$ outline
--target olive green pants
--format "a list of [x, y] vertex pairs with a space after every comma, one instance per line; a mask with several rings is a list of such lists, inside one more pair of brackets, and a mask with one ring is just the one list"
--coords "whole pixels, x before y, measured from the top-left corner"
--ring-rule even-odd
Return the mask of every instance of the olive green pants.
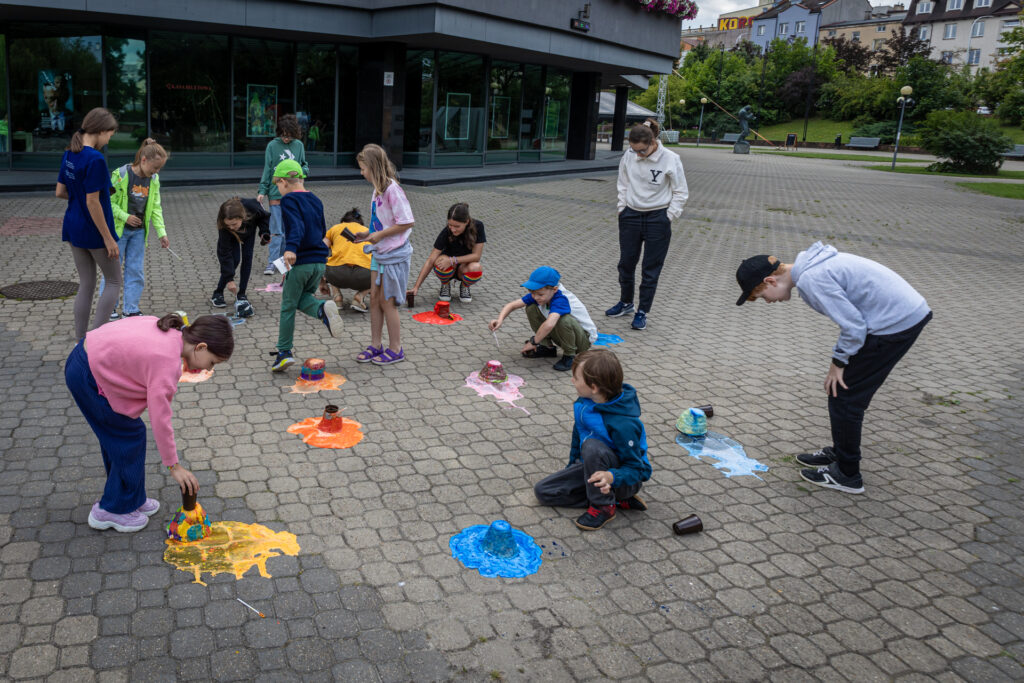
[[[552, 344], [562, 349], [564, 355], [574, 356], [590, 348], [591, 344], [588, 333], [584, 330], [577, 319], [570, 314], [561, 315], [553, 330], [546, 339], [537, 339], [538, 343], [548, 346]], [[532, 330], [536, 332], [547, 318], [538, 305], [533, 304], [526, 306], [526, 314]]]

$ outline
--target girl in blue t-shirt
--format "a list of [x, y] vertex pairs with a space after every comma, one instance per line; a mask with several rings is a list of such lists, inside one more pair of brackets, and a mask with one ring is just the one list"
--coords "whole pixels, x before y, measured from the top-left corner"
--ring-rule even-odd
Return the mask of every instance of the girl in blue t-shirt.
[[73, 134], [69, 147], [64, 154], [56, 188], [56, 197], [69, 200], [63, 221], [62, 240], [70, 243], [75, 265], [79, 275], [79, 286], [74, 305], [75, 339], [82, 340], [87, 332], [91, 304], [96, 284], [96, 266], [100, 268], [108, 286], [99, 298], [93, 328], [97, 327], [108, 320], [119, 298], [122, 282], [117, 241], [114, 236], [114, 222], [110, 198], [111, 183], [110, 174], [104, 156], [99, 150], [108, 144], [118, 125], [114, 116], [105, 108], [95, 108], [86, 115], [80, 128]]

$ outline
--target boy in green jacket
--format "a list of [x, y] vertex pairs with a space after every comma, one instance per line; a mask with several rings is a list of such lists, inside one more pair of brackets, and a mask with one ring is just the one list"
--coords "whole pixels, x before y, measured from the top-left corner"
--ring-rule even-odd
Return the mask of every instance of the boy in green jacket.
[[284, 236], [280, 204], [282, 196], [272, 181], [274, 172], [278, 164], [286, 160], [296, 161], [302, 167], [303, 177], [308, 176], [309, 169], [305, 157], [305, 148], [300, 138], [301, 130], [295, 114], [286, 114], [279, 119], [277, 127], [278, 136], [268, 143], [265, 154], [265, 166], [258, 188], [257, 201], [262, 203], [265, 198], [269, 199], [270, 211], [270, 225], [271, 241], [268, 248], [268, 259], [264, 275], [273, 275], [275, 271], [273, 261], [283, 256]]

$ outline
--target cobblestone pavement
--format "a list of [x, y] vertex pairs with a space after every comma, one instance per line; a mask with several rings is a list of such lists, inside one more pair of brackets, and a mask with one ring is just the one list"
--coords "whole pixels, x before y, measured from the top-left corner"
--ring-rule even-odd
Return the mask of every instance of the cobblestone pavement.
[[[736, 680], [1004, 680], [1024, 678], [1024, 625], [1021, 419], [1024, 253], [1022, 203], [960, 191], [952, 180], [885, 174], [842, 162], [682, 149], [692, 196], [676, 231], [647, 331], [638, 333], [600, 313], [617, 299], [614, 175], [408, 190], [416, 216], [414, 271], [420, 266], [451, 202], [466, 200], [488, 229], [484, 276], [470, 304], [452, 304], [466, 320], [450, 328], [416, 324], [402, 311], [407, 363], [387, 368], [356, 364], [352, 356], [368, 342], [368, 320], [348, 311], [340, 339], [325, 338], [318, 323], [299, 315], [296, 355], [320, 355], [349, 380], [337, 394], [302, 396], [287, 392], [293, 379], [268, 372], [279, 295], [249, 291], [258, 315], [237, 329], [236, 355], [205, 384], [182, 386], [176, 398], [175, 426], [184, 459], [202, 481], [200, 497], [213, 519], [258, 522], [299, 535], [301, 554], [268, 561], [271, 578], [217, 576], [206, 588], [162, 561], [164, 512], [141, 533], [95, 532], [85, 522], [104, 480], [97, 444], [63, 385], [62, 364], [70, 349], [71, 301], [0, 301], [0, 383], [0, 678], [50, 680]], [[892, 266], [928, 298], [936, 317], [875, 398], [865, 431], [864, 496], [808, 489], [799, 478], [792, 455], [827, 444], [829, 432], [822, 383], [837, 329], [802, 303], [737, 307], [734, 270], [741, 257], [766, 252], [789, 258], [818, 238]], [[642, 401], [655, 475], [645, 487], [648, 513], [622, 513], [599, 533], [582, 533], [571, 523], [578, 511], [538, 507], [531, 485], [566, 463], [574, 392], [567, 376], [517, 354], [529, 326], [519, 313], [499, 332], [500, 352], [484, 327], [534, 266], [553, 264], [605, 331], [626, 340], [615, 348]], [[181, 262], [151, 246], [143, 311], [204, 313], [217, 274], [213, 220], [219, 201], [255, 186], [165, 190], [168, 233]], [[484, 579], [451, 558], [447, 540], [464, 527], [503, 517], [545, 547], [543, 566], [526, 579]], [[712, 429], [737, 438], [770, 472], [731, 479], [674, 444], [674, 419], [684, 408], [713, 403]], [[3, 236], [4, 282], [76, 278], [56, 221], [13, 222], [18, 236]], [[284, 429], [319, 412], [332, 395], [367, 435], [351, 450], [315, 450]], [[463, 388], [464, 377], [495, 356], [525, 378], [523, 414]], [[13, 218], [61, 216], [63, 203], [38, 193], [0, 200], [0, 228]], [[313, 183], [333, 218], [369, 199], [365, 183]], [[180, 498], [149, 443], [148, 490], [171, 510]], [[705, 520], [703, 534], [674, 537], [670, 524], [693, 511]], [[238, 596], [268, 614], [263, 621], [240, 606]], [[432, 304], [429, 281], [419, 302]]]

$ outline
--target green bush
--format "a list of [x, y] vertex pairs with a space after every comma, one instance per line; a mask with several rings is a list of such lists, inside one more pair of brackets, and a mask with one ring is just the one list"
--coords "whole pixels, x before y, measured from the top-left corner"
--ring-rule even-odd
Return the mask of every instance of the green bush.
[[[855, 127], [852, 136], [875, 137], [881, 138], [881, 144], [893, 144], [895, 139], [898, 123], [897, 121], [878, 121], [880, 122], [868, 123]], [[914, 125], [904, 120], [902, 131], [902, 135], [906, 135], [914, 133]]]
[[1013, 147], [1011, 139], [1000, 131], [995, 123], [970, 111], [960, 112], [941, 110], [930, 113], [918, 131], [922, 145], [929, 153], [946, 160], [929, 166], [931, 170], [980, 174], [995, 174], [1004, 161], [1001, 153]]

